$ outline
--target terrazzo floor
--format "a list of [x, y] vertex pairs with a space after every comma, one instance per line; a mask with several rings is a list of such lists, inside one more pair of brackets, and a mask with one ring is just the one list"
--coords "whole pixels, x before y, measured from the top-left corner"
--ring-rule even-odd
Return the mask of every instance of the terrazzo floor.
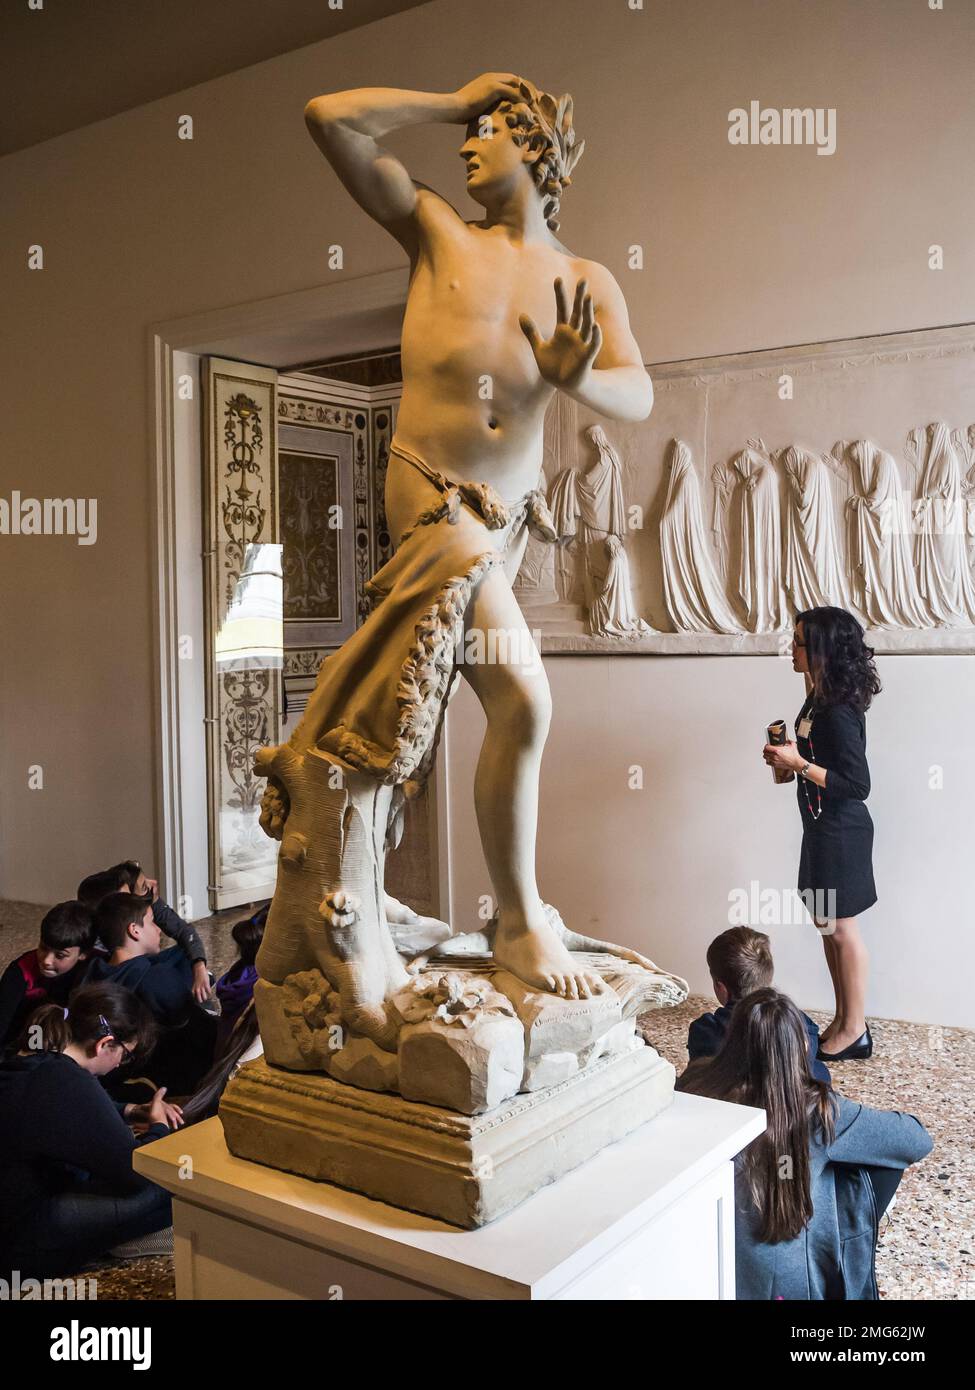
[[[927, 1160], [907, 1170], [897, 1192], [897, 1201], [882, 1230], [876, 1266], [881, 1297], [889, 1299], [964, 1300], [975, 1298], [975, 1155], [971, 1139], [975, 1129], [975, 1031], [870, 1018], [876, 1049], [870, 1061], [831, 1065], [835, 1090], [870, 1107], [905, 1110], [919, 1117], [933, 1137], [935, 1148]], [[87, 1273], [98, 1281], [98, 1299], [171, 1299], [175, 1296], [172, 1258], [156, 1257], [104, 1266]], [[716, 1005], [714, 1000], [694, 994], [680, 1007], [644, 1015], [640, 1025], [646, 1039], [681, 1072], [687, 1063], [686, 1038], [689, 1021]], [[36, 943], [44, 907], [4, 901], [0, 903], [0, 964], [11, 960]], [[242, 906], [196, 922], [207, 948], [209, 966], [217, 976], [228, 968], [236, 954], [229, 929], [252, 909]], [[822, 1028], [829, 1020], [829, 1014], [808, 1011]]]

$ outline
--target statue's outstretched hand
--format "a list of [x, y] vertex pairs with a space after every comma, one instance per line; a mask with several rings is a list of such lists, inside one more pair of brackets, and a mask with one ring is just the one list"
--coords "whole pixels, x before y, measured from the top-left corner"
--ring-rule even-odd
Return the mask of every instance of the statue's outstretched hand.
[[596, 320], [593, 301], [584, 278], [578, 282], [570, 315], [564, 284], [558, 277], [554, 283], [558, 319], [551, 338], [544, 340], [533, 322], [527, 315], [520, 315], [519, 324], [531, 346], [540, 374], [545, 381], [559, 389], [570, 391], [578, 387], [589, 372], [602, 344], [602, 332]]

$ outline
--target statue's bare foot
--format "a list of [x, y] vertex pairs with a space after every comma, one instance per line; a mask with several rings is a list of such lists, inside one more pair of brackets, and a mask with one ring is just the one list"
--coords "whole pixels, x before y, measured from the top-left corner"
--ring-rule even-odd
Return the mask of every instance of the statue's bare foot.
[[604, 989], [602, 977], [595, 971], [583, 968], [575, 961], [550, 923], [543, 904], [539, 902], [535, 911], [527, 918], [521, 914], [502, 910], [497, 914], [492, 953], [496, 962], [531, 988], [554, 993], [569, 999], [590, 998]]
[[552, 929], [568, 950], [608, 954], [626, 962], [637, 965], [654, 974], [670, 979], [681, 987], [686, 995], [688, 988], [687, 981], [669, 972], [664, 971], [651, 960], [633, 949], [581, 934], [567, 927], [556, 909], [551, 904], [544, 904], [544, 910]]

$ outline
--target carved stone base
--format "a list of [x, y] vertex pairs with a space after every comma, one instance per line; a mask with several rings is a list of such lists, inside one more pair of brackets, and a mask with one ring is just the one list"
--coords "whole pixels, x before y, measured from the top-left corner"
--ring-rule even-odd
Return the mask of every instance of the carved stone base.
[[262, 1059], [246, 1064], [226, 1089], [219, 1110], [230, 1151], [238, 1157], [352, 1189], [379, 1200], [471, 1229], [488, 1223], [652, 1118], [673, 1100], [675, 1068], [648, 1046], [635, 1043], [630, 1050], [603, 1058], [563, 1082], [533, 1093], [520, 1093], [484, 1114], [469, 1115], [347, 1085], [320, 1074], [296, 1074], [270, 1066]]
[[291, 974], [280, 986], [259, 978], [253, 993], [265, 1058], [270, 1066], [291, 1072], [326, 1073], [334, 1079], [369, 1090], [397, 1092], [405, 1099], [471, 1114], [492, 1111], [519, 1091], [539, 1092], [590, 1067], [605, 1054], [625, 1052], [633, 1046], [636, 1016], [650, 1009], [671, 1006], [686, 998], [687, 983], [647, 962], [643, 964], [601, 951], [571, 951], [572, 959], [603, 983], [590, 998], [569, 999], [533, 989], [496, 965], [490, 954], [479, 955], [470, 948], [486, 945], [482, 937], [450, 939], [457, 955], [429, 961], [425, 956], [414, 962], [408, 984], [388, 999], [388, 1017], [397, 1035], [397, 1048], [388, 1050], [342, 1027], [340, 997], [319, 970]]

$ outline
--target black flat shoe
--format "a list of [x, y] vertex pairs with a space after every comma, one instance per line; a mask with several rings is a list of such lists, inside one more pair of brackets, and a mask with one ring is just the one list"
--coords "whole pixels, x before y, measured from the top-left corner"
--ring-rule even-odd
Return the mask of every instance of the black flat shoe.
[[840, 1062], [852, 1060], [864, 1060], [870, 1058], [873, 1052], [873, 1041], [868, 1024], [865, 1032], [850, 1045], [837, 1054], [831, 1054], [823, 1051], [821, 1047], [817, 1050], [817, 1059], [828, 1062]]

